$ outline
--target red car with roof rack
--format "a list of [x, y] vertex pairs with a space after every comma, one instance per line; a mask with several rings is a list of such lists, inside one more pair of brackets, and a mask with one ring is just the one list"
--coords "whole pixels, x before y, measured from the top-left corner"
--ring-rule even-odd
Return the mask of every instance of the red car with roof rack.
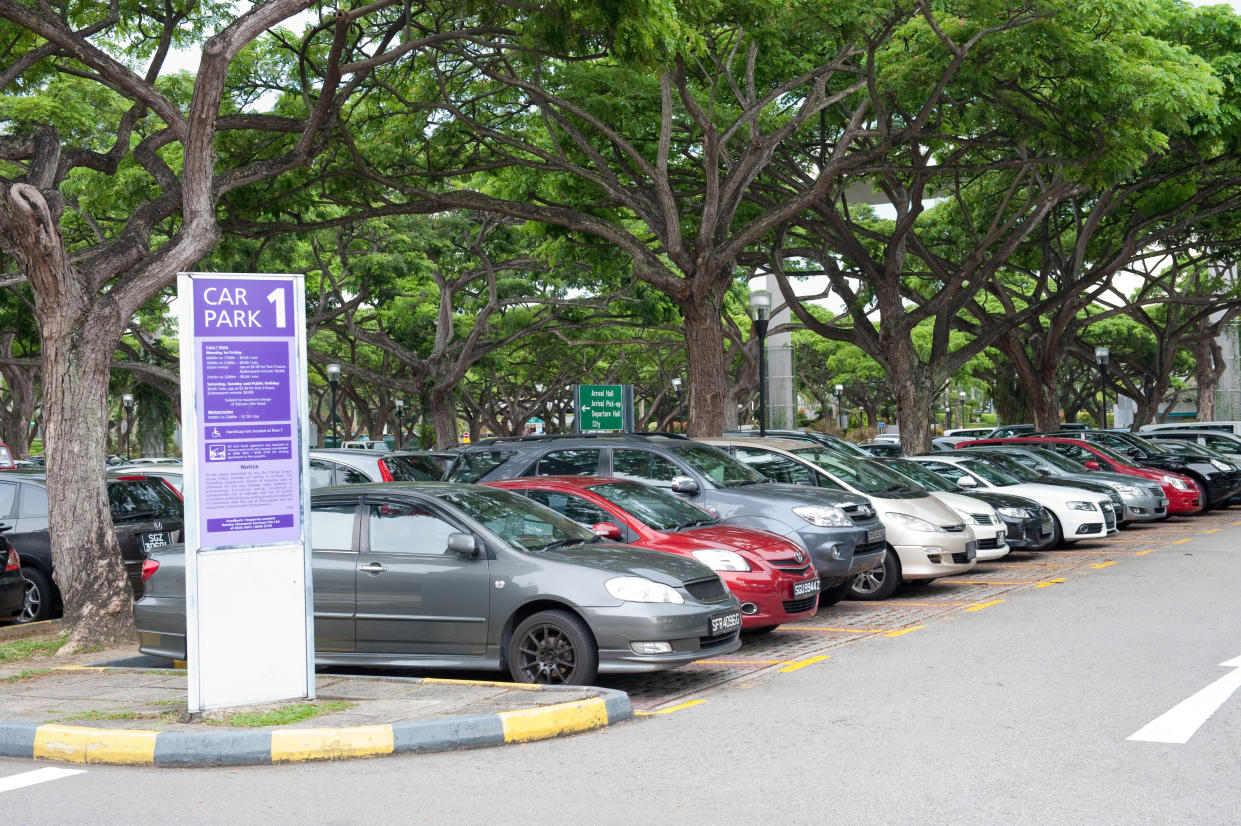
[[1168, 515], [1199, 513], [1203, 508], [1204, 503], [1194, 480], [1179, 473], [1137, 466], [1126, 456], [1104, 445], [1071, 438], [1044, 436], [1030, 436], [973, 440], [957, 444], [957, 448], [989, 446], [1009, 444], [1041, 445], [1082, 464], [1089, 470], [1119, 473], [1154, 482], [1159, 485], [1168, 501], [1167, 510]]
[[518, 492], [605, 537], [631, 545], [691, 557], [713, 569], [742, 604], [742, 630], [753, 633], [767, 632], [782, 624], [811, 617], [818, 609], [819, 576], [807, 554], [795, 543], [767, 531], [722, 524], [713, 514], [658, 488], [630, 480], [582, 476], [544, 476], [487, 482], [483, 484]]

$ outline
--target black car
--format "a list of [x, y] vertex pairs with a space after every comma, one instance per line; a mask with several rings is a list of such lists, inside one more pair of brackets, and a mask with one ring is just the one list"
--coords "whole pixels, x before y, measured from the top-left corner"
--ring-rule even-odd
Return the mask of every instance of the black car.
[[15, 618], [23, 611], [25, 599], [25, 582], [22, 576], [20, 558], [10, 543], [0, 536], [0, 621]]
[[629, 479], [662, 487], [713, 513], [726, 523], [770, 531], [794, 542], [806, 550], [820, 574], [823, 589], [830, 588], [859, 573], [882, 565], [886, 554], [886, 532], [866, 497], [830, 489], [773, 483], [731, 455], [715, 447], [674, 435], [623, 434], [592, 436], [535, 436], [488, 439], [461, 449], [446, 478], [455, 482], [481, 482], [531, 476], [596, 476]]
[[[50, 544], [46, 479], [42, 474], [8, 473], [0, 475], [0, 531], [14, 546], [21, 561], [21, 572], [25, 582], [25, 596], [18, 622], [29, 622], [50, 618], [60, 606], [60, 594], [55, 584]], [[182, 499], [165, 480], [136, 473], [107, 478], [107, 489], [113, 522], [128, 577], [136, 597], [142, 593], [141, 568], [146, 551], [182, 541], [184, 511]]]
[[1053, 544], [1055, 540], [1054, 525], [1051, 513], [1037, 502], [1026, 497], [996, 491], [960, 488], [950, 480], [919, 463], [906, 459], [878, 459], [882, 464], [912, 479], [927, 489], [956, 493], [982, 501], [995, 509], [1006, 526], [1005, 542], [1014, 550], [1039, 550]]
[[1112, 448], [1141, 466], [1182, 474], [1191, 478], [1198, 486], [1204, 510], [1222, 505], [1241, 491], [1241, 470], [1227, 462], [1205, 456], [1178, 452], [1173, 448], [1153, 442], [1131, 433], [1111, 431], [1092, 430], [1081, 432], [1037, 435], [1054, 435], [1082, 440]]

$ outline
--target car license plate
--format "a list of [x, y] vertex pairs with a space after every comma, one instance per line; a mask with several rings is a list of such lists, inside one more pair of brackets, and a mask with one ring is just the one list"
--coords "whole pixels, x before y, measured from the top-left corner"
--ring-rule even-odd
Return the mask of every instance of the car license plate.
[[880, 527], [880, 528], [871, 529], [867, 531], [867, 543], [871, 543], [884, 540], [885, 536], [884, 528]]
[[741, 628], [741, 616], [740, 612], [733, 612], [725, 615], [712, 617], [710, 621], [710, 636], [716, 636]]
[[966, 547], [966, 553], [967, 561], [974, 561], [976, 558], [978, 547], [977, 541], [968, 541]]
[[144, 551], [149, 551], [168, 546], [170, 542], [168, 533], [163, 532], [161, 533], [151, 533], [142, 535], [142, 545]]
[[794, 582], [793, 591], [794, 598], [802, 597], [820, 592], [820, 581], [818, 578], [795, 583]]
[[1160, 499], [1158, 505], [1159, 508], [1166, 508], [1169, 504], [1169, 499]]
[[1040, 534], [1045, 535], [1053, 533], [1053, 523], [1050, 521], [1045, 521], [1040, 524]]

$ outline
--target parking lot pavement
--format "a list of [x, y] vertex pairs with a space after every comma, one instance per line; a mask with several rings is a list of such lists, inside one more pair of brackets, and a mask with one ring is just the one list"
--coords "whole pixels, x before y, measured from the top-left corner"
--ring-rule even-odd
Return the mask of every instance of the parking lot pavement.
[[1076, 543], [1063, 549], [1034, 552], [1013, 552], [1001, 559], [980, 564], [963, 575], [907, 585], [888, 600], [873, 602], [846, 601], [822, 609], [811, 619], [781, 626], [766, 636], [746, 639], [739, 651], [718, 660], [703, 661], [659, 674], [601, 679], [601, 684], [628, 692], [638, 716], [675, 712], [698, 702], [706, 696], [735, 682], [812, 667], [827, 660], [838, 646], [893, 640], [919, 631], [927, 625], [997, 608], [1016, 591], [1053, 588], [1073, 578], [1086, 577], [1119, 565], [1139, 564], [1148, 555], [1184, 548], [1198, 537], [1214, 534], [1230, 526], [1241, 525], [1241, 508], [1153, 523], [1132, 525], [1110, 538]]
[[0, 756], [29, 757], [79, 763], [176, 766], [219, 766], [365, 757], [407, 752], [427, 752], [524, 742], [600, 728], [632, 717], [632, 705], [621, 691], [588, 687], [536, 686], [496, 682], [322, 675], [317, 678], [314, 706], [321, 714], [292, 722], [307, 704], [291, 701], [187, 716], [187, 676], [182, 669], [75, 666], [31, 668], [0, 675]]

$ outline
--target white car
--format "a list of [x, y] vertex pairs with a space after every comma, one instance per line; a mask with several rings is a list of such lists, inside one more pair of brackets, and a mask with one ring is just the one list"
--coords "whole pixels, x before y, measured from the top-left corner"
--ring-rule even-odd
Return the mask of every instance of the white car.
[[995, 508], [980, 500], [959, 494], [945, 491], [927, 491], [934, 497], [950, 507], [969, 523], [976, 537], [978, 543], [977, 558], [979, 562], [993, 561], [1007, 555], [1011, 549], [1006, 543], [1007, 531], [1005, 523]]
[[889, 597], [904, 580], [926, 581], [968, 571], [977, 564], [978, 542], [970, 521], [920, 487], [876, 462], [847, 458], [825, 446], [777, 438], [699, 439], [725, 450], [774, 482], [830, 488], [860, 494], [870, 501], [885, 528], [889, 550], [882, 567], [860, 573], [849, 582], [821, 593], [821, 605], [846, 597], [873, 601]]
[[1070, 543], [1089, 538], [1103, 538], [1115, 532], [1117, 515], [1110, 499], [1097, 493], [1079, 488], [1020, 481], [999, 469], [967, 455], [958, 455], [940, 452], [933, 455], [913, 456], [909, 458], [954, 481], [963, 489], [980, 488], [1015, 494], [1033, 499], [1050, 511], [1054, 519], [1055, 546], [1061, 542]]

